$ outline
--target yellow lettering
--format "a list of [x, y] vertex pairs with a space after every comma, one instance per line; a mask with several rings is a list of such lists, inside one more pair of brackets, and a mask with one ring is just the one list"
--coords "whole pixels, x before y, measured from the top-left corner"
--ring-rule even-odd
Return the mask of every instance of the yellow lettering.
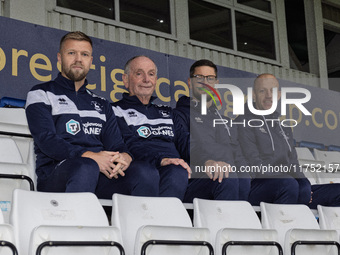
[[122, 69], [113, 69], [110, 75], [112, 82], [114, 83], [113, 88], [113, 89], [110, 93], [110, 97], [113, 102], [117, 102], [119, 100], [116, 96], [117, 92], [118, 93], [122, 94], [120, 93], [128, 92], [125, 88], [122, 80], [117, 80], [116, 75], [119, 74], [124, 74], [124, 70]]
[[312, 112], [312, 121], [315, 126], [319, 128], [322, 128], [323, 127], [323, 123], [319, 123], [317, 122], [315, 117], [316, 113], [321, 113], [322, 115], [322, 111], [321, 108], [314, 108]]
[[[336, 114], [331, 110], [327, 110], [325, 114], [325, 122], [327, 127], [332, 130], [336, 129], [338, 122], [338, 120]], [[328, 120], [329, 115], [333, 116], [334, 120], [334, 124], [332, 126], [329, 122], [329, 118]]]
[[18, 59], [21, 55], [22, 56], [28, 57], [28, 52], [24, 50], [22, 50], [18, 51], [18, 50], [13, 48], [12, 51], [12, 75], [14, 76], [18, 76]]
[[[294, 105], [290, 104], [289, 107], [289, 119], [295, 119], [295, 121], [299, 124], [302, 120], [302, 113], [298, 107], [295, 106], [297, 105]], [[296, 109], [297, 111], [298, 116], [297, 119], [294, 115], [293, 110]], [[291, 125], [292, 125], [295, 123], [291, 121], [290, 124]]]
[[0, 71], [3, 70], [4, 66], [5, 68], [6, 62], [6, 57], [5, 53], [2, 49], [1, 47], [0, 49]]
[[170, 102], [171, 98], [171, 96], [166, 97], [161, 94], [160, 89], [160, 84], [165, 83], [169, 85], [170, 85], [170, 83], [169, 79], [163, 78], [159, 78], [157, 81], [156, 88], [155, 90], [158, 98], [164, 102]]
[[[33, 77], [40, 81], [44, 82], [49, 81], [51, 80], [52, 76], [51, 74], [46, 76], [39, 75], [36, 70], [36, 69], [40, 69], [50, 71], [52, 71], [52, 66], [50, 61], [47, 56], [37, 53], [38, 54], [34, 54], [30, 60], [29, 66], [30, 68], [31, 74], [32, 72]], [[40, 64], [35, 62], [39, 59], [44, 60], [45, 64]]]
[[185, 82], [181, 81], [175, 81], [174, 85], [175, 87], [177, 86], [181, 86], [185, 89], [183, 90], [176, 90], [175, 94], [174, 95], [174, 99], [175, 97], [176, 103], [179, 99], [179, 95], [182, 95], [189, 96], [189, 90], [188, 86]]

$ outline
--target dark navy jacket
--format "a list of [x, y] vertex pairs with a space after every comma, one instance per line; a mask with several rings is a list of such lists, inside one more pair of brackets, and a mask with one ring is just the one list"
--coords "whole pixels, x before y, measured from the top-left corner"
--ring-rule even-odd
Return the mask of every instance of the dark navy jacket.
[[135, 159], [139, 160], [143, 160], [153, 164], [159, 168], [162, 158], [180, 158], [178, 151], [176, 149], [174, 141], [174, 126], [172, 118], [172, 110], [169, 106], [158, 105], [151, 103], [156, 97], [151, 97], [149, 104], [143, 105], [137, 97], [138, 96], [131, 96], [127, 93], [124, 93], [121, 100], [112, 104], [114, 112], [118, 118], [118, 123], [122, 133], [124, 140]]
[[207, 160], [223, 161], [239, 169], [242, 165], [246, 167], [247, 163], [243, 156], [238, 140], [237, 128], [231, 128], [225, 125], [220, 124], [213, 127], [213, 120], [216, 119], [227, 118], [220, 115], [214, 105], [207, 109], [207, 115], [201, 115], [201, 104], [185, 96], [180, 98], [174, 111], [176, 126], [181, 128], [183, 133], [185, 132], [191, 136], [185, 140], [181, 140], [187, 142], [185, 150], [181, 150], [188, 161], [190, 160], [191, 167], [198, 166], [203, 166]]
[[[238, 125], [239, 137], [240, 143], [244, 154], [251, 166], [258, 166], [259, 169], [264, 166], [266, 167], [281, 166], [281, 168], [275, 168], [285, 170], [278, 172], [274, 171], [263, 174], [259, 171], [256, 175], [256, 177], [276, 176], [285, 172], [283, 171], [290, 170], [287, 174], [288, 174], [296, 178], [303, 178], [304, 174], [300, 172], [296, 151], [294, 145], [293, 136], [291, 128], [282, 126], [279, 121], [270, 121], [273, 120], [278, 120], [279, 116], [279, 112], [274, 112], [273, 114], [265, 116], [258, 116], [251, 113], [248, 107], [245, 107], [245, 116], [240, 116], [235, 120], [238, 122], [245, 121], [245, 127]], [[248, 124], [248, 120], [252, 120], [249, 126]], [[260, 126], [258, 127], [250, 127], [253, 126]]]
[[34, 140], [37, 158], [36, 165], [38, 177], [43, 178], [47, 177], [49, 173], [57, 164], [66, 159], [79, 157], [86, 151], [98, 152], [104, 150], [111, 151], [128, 152], [127, 148], [123, 141], [116, 119], [109, 102], [105, 99], [96, 95], [92, 92], [86, 89], [87, 82], [76, 92], [74, 82], [65, 78], [60, 73], [55, 80], [34, 86], [27, 95], [26, 112], [29, 128]]

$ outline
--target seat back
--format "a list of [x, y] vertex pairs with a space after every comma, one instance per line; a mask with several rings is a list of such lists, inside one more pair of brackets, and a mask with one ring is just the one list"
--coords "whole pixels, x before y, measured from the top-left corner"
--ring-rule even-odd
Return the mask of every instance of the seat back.
[[[90, 255], [97, 254], [116, 255], [120, 254], [118, 248], [111, 243], [117, 243], [121, 244], [121, 237], [118, 229], [110, 226], [104, 227], [67, 226], [51, 226], [43, 225], [35, 228], [32, 233], [30, 242], [29, 255], [36, 255], [37, 250], [41, 249], [42, 254], [49, 255], [58, 255], [62, 254], [73, 255]], [[54, 247], [49, 245], [50, 241], [54, 243], [59, 242], [65, 242], [63, 243], [59, 243], [60, 246]], [[87, 245], [81, 246], [75, 244], [87, 242]], [[46, 242], [48, 242], [44, 248], [38, 248]], [[96, 246], [92, 244], [96, 241]]]
[[306, 205], [296, 204], [293, 205], [289, 204], [273, 204], [261, 202], [260, 204], [261, 212], [261, 219], [263, 228], [268, 229], [274, 229], [278, 231], [279, 238], [281, 246], [284, 246], [285, 235], [287, 231], [294, 228], [307, 229], [320, 229], [317, 221], [314, 215], [311, 211]]
[[340, 151], [340, 146], [336, 145], [329, 145], [328, 147], [328, 151]]
[[319, 218], [319, 224], [321, 229], [329, 229], [340, 230], [340, 207], [331, 207], [318, 205], [317, 207]]
[[312, 185], [317, 184], [319, 180], [318, 181], [318, 177], [317, 172], [310, 166], [323, 165], [324, 165], [324, 162], [317, 161], [314, 157], [312, 153], [309, 148], [305, 147], [295, 147], [296, 150], [299, 163], [303, 170], [305, 175], [308, 179]]
[[[12, 226], [11, 226], [7, 224], [0, 224], [0, 241], [3, 242], [7, 242], [10, 244], [1, 243], [0, 248], [0, 254], [3, 255], [13, 255], [15, 254], [12, 249], [15, 249], [16, 251], [15, 240], [13, 230]], [[12, 246], [14, 246], [14, 248], [9, 248]]]
[[134, 254], [134, 246], [136, 239], [136, 235], [140, 227], [145, 225], [162, 226], [193, 227], [189, 216], [183, 204], [178, 198], [170, 197], [146, 197], [130, 196], [118, 194], [114, 194], [112, 200], [113, 200], [112, 215], [111, 219], [112, 225], [120, 229], [124, 246], [127, 254]]
[[30, 190], [30, 183], [27, 181], [20, 178], [16, 179], [9, 175], [24, 175], [29, 177], [29, 169], [28, 165], [24, 163], [21, 153], [19, 149], [15, 140], [10, 137], [0, 136], [0, 174], [5, 175], [0, 177], [0, 207], [4, 214], [5, 222], [8, 223], [9, 221], [9, 216], [11, 207], [12, 195], [13, 190], [17, 188], [20, 189]]
[[0, 137], [0, 162], [7, 163], [23, 163], [23, 158], [22, 160], [21, 154], [14, 140], [8, 137]]
[[309, 160], [314, 161], [315, 159], [311, 151], [306, 147], [295, 147], [299, 161], [301, 159], [305, 160]]
[[[3, 214], [1, 210], [0, 211], [0, 242], [4, 241], [9, 242], [13, 245], [15, 246], [14, 234], [12, 226], [5, 224]], [[13, 253], [13, 252], [8, 246], [0, 245], [0, 254], [3, 255], [12, 255]]]
[[217, 233], [220, 229], [225, 228], [257, 229], [261, 229], [261, 224], [259, 219], [257, 215], [249, 202], [245, 201], [224, 201], [208, 200], [195, 198], [193, 201], [194, 209], [194, 227], [200, 227], [209, 228], [212, 236], [212, 240], [214, 240]]
[[0, 131], [2, 132], [15, 134], [30, 135], [30, 131], [29, 130], [25, 112], [25, 109], [20, 108], [0, 108]]
[[33, 140], [29, 129], [25, 112], [25, 109], [20, 108], [0, 108], [0, 136], [6, 136], [14, 140], [21, 154], [22, 159], [22, 163], [27, 165], [28, 171], [28, 175], [34, 182], [36, 185], [35, 162], [35, 155], [33, 145]]
[[299, 143], [299, 147], [306, 147], [312, 150], [313, 149], [325, 150], [325, 145], [321, 143], [312, 142], [308, 141], [302, 141]]
[[10, 218], [10, 222], [13, 226], [15, 235], [18, 245], [19, 254], [23, 255], [27, 254], [29, 246], [29, 238], [33, 229], [38, 226], [43, 225], [50, 225], [54, 226], [58, 225], [67, 226], [108, 226], [108, 220], [103, 208], [94, 194], [90, 193], [51, 193], [28, 191], [17, 189], [13, 191], [13, 203]]
[[325, 163], [326, 172], [322, 173], [319, 173], [320, 184], [333, 183], [340, 183], [340, 152], [338, 151], [321, 151], [317, 149], [314, 149], [314, 154], [316, 159]]
[[[210, 230], [212, 242], [215, 246], [215, 254], [221, 254], [223, 245], [228, 242], [235, 241], [265, 241], [269, 242], [278, 241], [277, 232], [274, 230], [263, 230], [259, 219], [250, 203], [245, 201], [222, 201], [199, 199], [195, 198], [193, 202], [194, 208], [194, 227], [205, 227]], [[245, 245], [243, 246], [230, 246], [227, 251], [233, 254], [270, 254], [273, 252], [277, 255], [277, 247], [273, 246], [260, 246], [256, 247]]]

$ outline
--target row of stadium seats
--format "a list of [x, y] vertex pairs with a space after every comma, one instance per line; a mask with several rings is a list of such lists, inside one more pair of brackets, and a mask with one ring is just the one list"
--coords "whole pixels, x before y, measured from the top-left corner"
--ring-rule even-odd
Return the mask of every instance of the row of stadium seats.
[[[82, 240], [87, 240], [82, 234], [88, 231], [94, 235], [87, 238], [100, 243], [92, 243], [92, 245], [104, 245], [103, 241], [115, 244], [118, 248], [102, 247], [100, 248], [109, 251], [110, 249], [115, 253], [121, 252], [119, 244], [122, 244], [127, 254], [134, 254], [141, 253], [142, 244], [147, 241], [157, 238], [163, 238], [163, 232], [170, 235], [177, 240], [185, 240], [186, 236], [182, 237], [182, 233], [194, 236], [196, 238], [189, 238], [189, 243], [193, 241], [201, 241], [195, 244], [197, 253], [211, 253], [211, 248], [209, 251], [209, 239], [213, 245], [215, 253], [222, 254], [222, 248], [224, 243], [230, 242], [226, 247], [227, 254], [238, 254], [260, 254], [278, 254], [281, 245], [285, 249], [285, 254], [291, 254], [286, 243], [285, 239], [292, 241], [301, 238], [309, 238], [313, 231], [309, 230], [306, 232], [301, 231], [293, 232], [294, 237], [284, 238], [285, 230], [281, 232], [277, 229], [281, 223], [287, 223], [289, 228], [315, 229], [319, 228], [314, 216], [308, 208], [301, 209], [294, 206], [291, 211], [282, 204], [276, 212], [281, 218], [276, 222], [266, 224], [265, 210], [266, 204], [261, 204], [262, 228], [259, 219], [255, 213], [257, 223], [251, 223], [246, 220], [254, 218], [254, 209], [248, 204], [252, 212], [253, 216], [245, 214], [248, 210], [244, 208], [230, 210], [235, 207], [230, 204], [216, 205], [212, 204], [219, 201], [203, 201], [209, 204], [203, 205], [200, 210], [196, 208], [201, 200], [196, 200], [193, 206], [194, 216], [194, 226], [206, 228], [210, 231], [211, 235], [207, 234], [207, 229], [201, 233], [195, 232], [196, 230], [192, 230], [192, 224], [182, 203], [176, 202], [178, 206], [172, 205], [173, 209], [168, 208], [169, 200], [162, 199], [163, 204], [151, 205], [154, 198], [144, 198], [143, 202], [129, 199], [136, 199], [126, 196], [114, 195], [114, 199], [105, 201], [106, 205], [113, 205], [111, 218], [112, 224], [111, 228], [106, 222], [106, 234], [98, 234], [103, 232], [97, 232], [97, 227], [103, 227], [100, 222], [91, 223], [93, 218], [103, 218], [107, 221], [106, 213], [93, 213], [87, 215], [88, 220], [79, 222], [73, 220], [75, 216], [82, 215], [82, 213], [77, 213], [71, 208], [66, 207], [58, 208], [56, 204], [65, 204], [59, 200], [62, 196], [69, 197], [67, 200], [81, 209], [80, 200], [72, 198], [73, 194], [55, 194], [47, 193], [46, 200], [50, 203], [51, 208], [45, 204], [44, 208], [39, 207], [39, 202], [45, 200], [41, 197], [35, 199], [27, 197], [19, 200], [27, 203], [17, 211], [23, 212], [26, 216], [25, 221], [18, 221], [14, 223], [14, 212], [21, 202], [15, 202], [16, 198], [16, 194], [20, 194], [24, 190], [34, 190], [36, 182], [35, 171], [35, 161], [33, 147], [33, 142], [28, 129], [25, 116], [23, 109], [4, 108], [0, 108], [0, 172], [9, 175], [15, 174], [17, 179], [8, 180], [0, 177], [0, 204], [4, 219], [0, 223], [3, 222], [0, 229], [5, 228], [4, 232], [0, 234], [0, 240], [7, 240], [6, 236], [12, 236], [12, 240], [18, 249], [20, 254], [36, 254], [37, 244], [31, 249], [29, 245], [30, 242], [28, 233], [32, 232], [33, 226], [30, 232], [26, 232], [26, 236], [23, 240], [20, 234], [25, 232], [25, 228], [31, 224], [39, 225], [67, 225], [69, 229], [63, 227], [62, 230], [54, 235], [53, 228], [48, 227], [41, 230], [43, 232], [37, 232], [37, 242], [48, 241], [57, 238], [54, 240], [73, 240], [67, 237], [67, 233], [74, 233], [70, 235], [78, 238], [72, 244], [76, 245], [79, 253], [79, 249], [85, 254], [94, 254], [93, 249], [100, 249], [97, 246], [83, 250], [82, 243], [76, 243]], [[305, 166], [309, 178], [313, 178], [316, 183], [320, 183], [339, 182], [336, 178], [337, 173], [330, 168], [331, 165], [334, 169], [339, 159], [339, 152], [322, 151], [317, 149], [313, 149], [314, 155], [309, 149], [303, 148], [300, 152], [299, 146], [298, 153], [300, 164]], [[334, 247], [334, 232], [323, 232], [317, 231], [318, 234], [322, 240], [313, 236], [311, 239], [320, 243], [319, 245], [308, 248], [298, 245], [296, 250], [305, 249], [309, 251], [303, 254], [313, 254], [314, 251], [322, 252], [318, 254], [332, 254], [336, 250]], [[159, 227], [140, 230], [141, 235], [138, 238], [138, 245], [134, 245], [138, 225], [128, 225], [131, 220], [131, 224], [135, 221], [142, 223], [153, 225], [167, 225], [168, 227], [181, 226], [181, 232], [175, 228], [169, 228]], [[175, 218], [182, 219], [182, 214], [186, 213], [185, 222], [168, 220], [168, 224], [163, 219], [159, 223], [152, 220], [157, 218], [153, 212], [149, 211], [150, 208], [163, 208], [166, 210], [159, 210], [160, 217], [172, 215]], [[340, 211], [333, 213], [333, 217], [327, 216], [329, 219], [322, 220], [322, 206], [318, 211], [320, 219], [320, 226], [326, 226], [325, 223], [336, 225], [335, 227], [340, 229], [340, 225], [337, 221], [337, 215], [340, 215]], [[192, 247], [184, 245], [184, 247], [178, 248], [167, 242], [170, 247], [167, 246], [167, 250], [177, 253], [192, 251]], [[167, 254], [162, 250], [158, 252], [164, 242], [154, 243], [153, 248], [147, 248], [147, 254], [154, 253]], [[298, 211], [303, 212], [303, 217], [309, 219], [309, 224], [297, 224], [304, 219], [294, 214]], [[236, 232], [222, 232], [217, 236], [217, 230], [223, 227], [230, 228], [235, 228]], [[208, 217], [198, 221], [199, 217], [196, 213], [207, 210]], [[88, 207], [97, 207], [87, 198], [88, 202], [82, 210], [85, 212], [90, 211]], [[132, 218], [126, 219], [126, 215], [132, 216], [135, 212], [139, 212], [141, 219], [136, 216], [135, 220]], [[122, 207], [122, 202], [114, 202], [119, 200], [126, 201], [126, 209], [117, 209]], [[253, 241], [262, 241], [265, 243], [256, 243], [255, 246], [249, 246]], [[14, 193], [12, 201], [12, 194], [13, 188], [19, 189]], [[40, 192], [28, 192], [31, 194], [45, 194]], [[244, 233], [242, 228], [249, 228], [248, 232]], [[12, 254], [12, 250], [7, 249], [6, 254]], [[0, 247], [4, 245], [7, 247], [5, 242], [0, 242]], [[44, 248], [50, 252], [54, 252], [54, 249]], [[321, 241], [330, 246], [321, 246]], [[52, 243], [55, 245], [63, 245], [66, 243]], [[102, 211], [103, 201], [99, 200]], [[265, 232], [263, 228], [273, 229]], [[269, 246], [260, 246], [260, 244], [270, 244]], [[63, 254], [67, 254], [66, 250], [61, 250]], [[57, 251], [68, 248], [58, 248]], [[183, 228], [190, 227], [189, 231]], [[21, 247], [27, 242], [25, 248]], [[28, 207], [27, 202], [33, 207]], [[238, 216], [243, 216], [240, 218], [234, 218]], [[0, 255], [2, 255], [2, 251], [0, 248]], [[135, 207], [128, 207], [133, 204]], [[12, 220], [9, 219], [12, 213]], [[215, 225], [208, 225], [213, 222]], [[245, 247], [240, 245], [245, 243]], [[218, 219], [222, 222], [217, 221], [213, 221]], [[272, 242], [277, 242], [280, 246], [275, 243]], [[111, 254], [107, 252], [103, 254]], [[211, 209], [215, 211], [208, 211]], [[116, 227], [114, 230], [112, 226]], [[298, 236], [302, 233], [301, 237]]]
[[314, 148], [312, 152], [307, 147], [296, 147], [299, 163], [303, 170], [307, 178], [310, 180], [311, 184], [316, 184], [339, 183], [340, 181], [340, 151], [323, 151]]
[[340, 151], [340, 146], [338, 145], [330, 145], [326, 146], [325, 144], [308, 141], [304, 141], [296, 142], [295, 140], [295, 146], [298, 147], [304, 147], [308, 148], [312, 151], [314, 149], [316, 149], [324, 151]]
[[16, 254], [16, 248], [19, 255], [26, 255], [43, 254], [47, 255], [64, 254], [120, 254], [137, 255], [198, 254], [203, 255], [224, 254], [246, 255], [253, 254], [277, 254], [324, 255], [339, 254], [339, 236], [340, 222], [339, 218], [340, 208], [319, 206], [320, 224], [306, 205], [285, 205], [261, 203], [262, 220], [260, 220], [250, 204], [245, 201], [216, 201], [200, 199], [194, 199], [194, 220], [193, 224], [185, 208], [180, 200], [176, 198], [142, 197], [114, 194], [112, 198], [112, 215], [110, 224], [100, 203], [93, 193], [50, 193], [27, 191], [16, 189], [13, 196], [13, 205], [9, 224], [4, 224], [0, 214], [0, 254]]
[[[20, 188], [28, 190], [32, 190], [36, 188], [35, 159], [33, 145], [33, 141], [28, 128], [24, 108], [0, 108], [0, 178], [0, 203], [0, 207], [3, 212], [7, 223], [11, 206], [10, 203], [13, 188]], [[305, 173], [310, 180], [312, 184], [321, 184], [326, 183], [339, 182], [337, 169], [339, 166], [340, 156], [340, 152], [334, 151], [322, 151], [315, 148], [312, 153], [307, 147], [297, 147], [298, 156], [301, 166], [304, 167]], [[111, 205], [109, 200], [100, 200], [102, 205], [109, 206]], [[3, 179], [7, 177], [2, 174], [11, 175], [17, 175], [9, 177], [15, 177], [18, 179]], [[186, 209], [192, 209], [192, 204], [186, 204]], [[330, 165], [329, 169], [323, 168]], [[261, 210], [258, 206], [257, 211]], [[27, 179], [24, 181], [21, 179]]]

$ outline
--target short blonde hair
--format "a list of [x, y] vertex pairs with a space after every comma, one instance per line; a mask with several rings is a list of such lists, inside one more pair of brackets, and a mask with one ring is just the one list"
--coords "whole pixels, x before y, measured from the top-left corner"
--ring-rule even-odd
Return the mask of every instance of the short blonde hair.
[[89, 36], [88, 37], [85, 33], [78, 31], [73, 31], [75, 32], [70, 32], [66, 34], [61, 38], [60, 42], [60, 46], [59, 50], [61, 50], [63, 45], [65, 41], [70, 39], [73, 40], [82, 41], [86, 41], [90, 43], [90, 44], [92, 48], [92, 41]]

